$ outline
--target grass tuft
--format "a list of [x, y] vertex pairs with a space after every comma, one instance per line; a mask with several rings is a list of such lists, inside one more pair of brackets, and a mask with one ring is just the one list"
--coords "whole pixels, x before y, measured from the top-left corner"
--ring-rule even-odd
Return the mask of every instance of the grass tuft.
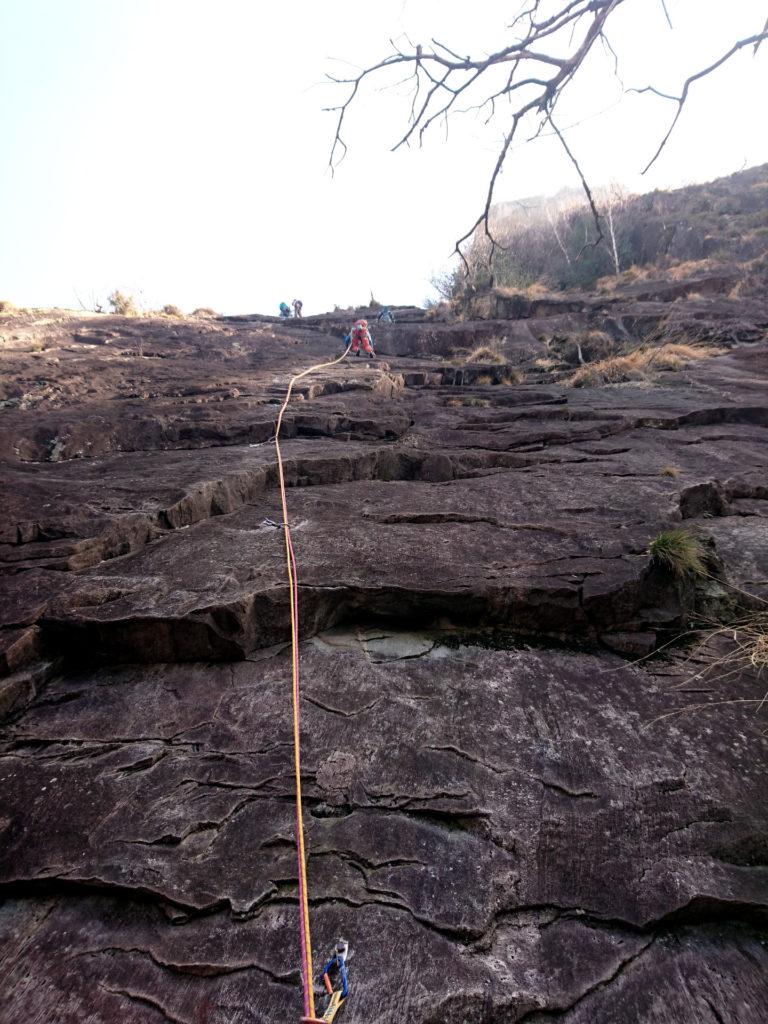
[[648, 380], [654, 370], [677, 370], [683, 367], [687, 362], [722, 355], [724, 350], [713, 347], [691, 345], [680, 343], [669, 343], [656, 347], [640, 348], [626, 355], [612, 357], [587, 364], [579, 368], [571, 377], [568, 382], [571, 387], [594, 387], [609, 384]]
[[667, 477], [676, 477], [680, 475], [681, 471], [677, 466], [667, 465], [662, 467], [660, 471], [660, 475]]
[[706, 576], [706, 552], [701, 539], [681, 528], [661, 532], [650, 542], [649, 551], [653, 563], [660, 569], [678, 579], [682, 579], [688, 576]]
[[497, 340], [492, 340], [487, 344], [478, 346], [463, 357], [461, 361], [465, 364], [477, 363], [484, 364], [501, 364], [505, 362], [504, 357], [500, 349], [500, 342]]

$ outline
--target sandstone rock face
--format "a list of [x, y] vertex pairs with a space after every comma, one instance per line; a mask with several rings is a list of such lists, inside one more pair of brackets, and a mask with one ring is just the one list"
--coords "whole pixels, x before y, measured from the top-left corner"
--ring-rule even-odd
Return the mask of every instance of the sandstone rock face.
[[[733, 309], [714, 299], [709, 320], [697, 304], [690, 317], [733, 339], [728, 353], [663, 373], [653, 385], [569, 389], [558, 371], [543, 372], [545, 319], [447, 326], [413, 319], [377, 333], [378, 359], [352, 359], [303, 383], [285, 422], [288, 499], [300, 580], [304, 782], [313, 942], [317, 962], [343, 933], [354, 950], [344, 1020], [374, 1024], [499, 1024], [561, 1020], [568, 1024], [762, 1024], [768, 1017], [768, 841], [763, 724], [754, 707], [766, 688], [755, 670], [718, 670], [731, 649], [724, 637], [693, 653], [678, 643], [644, 658], [686, 630], [693, 614], [716, 622], [768, 601], [768, 385], [767, 308]], [[277, 408], [291, 373], [341, 351], [331, 318], [286, 325], [246, 319], [179, 323], [63, 317], [2, 323], [5, 390], [0, 426], [4, 503], [0, 534], [0, 712], [4, 717], [0, 759], [0, 993], [3, 1022], [230, 1024], [298, 1019], [300, 1010], [286, 579], [272, 435]], [[711, 577], [677, 582], [652, 565], [647, 545], [662, 529], [695, 528], [709, 546]], [[455, 354], [503, 330], [505, 357], [523, 379], [473, 366]], [[588, 315], [610, 318], [617, 335], [660, 323], [656, 300]], [[714, 706], [663, 718], [683, 706]]]

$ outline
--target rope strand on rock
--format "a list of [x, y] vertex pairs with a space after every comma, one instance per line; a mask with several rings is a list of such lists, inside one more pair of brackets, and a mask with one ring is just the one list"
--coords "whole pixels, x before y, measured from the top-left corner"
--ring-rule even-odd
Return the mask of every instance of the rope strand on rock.
[[295, 383], [304, 377], [314, 372], [334, 365], [342, 361], [349, 352], [351, 345], [337, 359], [314, 365], [292, 377], [277, 418], [274, 441], [277, 459], [278, 475], [282, 510], [287, 574], [289, 586], [292, 662], [293, 755], [295, 780], [296, 836], [300, 925], [300, 940], [304, 1019], [309, 1020], [315, 1019], [312, 957], [304, 833], [302, 808], [300, 725], [298, 582], [297, 569], [288, 516], [284, 468], [279, 439], [283, 420]]

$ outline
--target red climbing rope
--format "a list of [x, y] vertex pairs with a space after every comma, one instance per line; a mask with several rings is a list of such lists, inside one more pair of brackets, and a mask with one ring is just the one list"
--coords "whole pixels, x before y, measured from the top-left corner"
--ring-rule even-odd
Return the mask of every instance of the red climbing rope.
[[331, 366], [342, 361], [349, 351], [348, 347], [342, 355], [331, 361], [315, 365], [295, 375], [291, 379], [277, 419], [275, 431], [275, 443], [282, 510], [287, 573], [289, 585], [292, 663], [292, 696], [296, 821], [296, 845], [297, 849], [301, 963], [304, 1021], [315, 1021], [312, 959], [305, 847], [302, 808], [300, 726], [299, 649], [298, 584], [296, 561], [288, 518], [284, 469], [279, 439], [283, 418], [296, 382], [311, 373]]

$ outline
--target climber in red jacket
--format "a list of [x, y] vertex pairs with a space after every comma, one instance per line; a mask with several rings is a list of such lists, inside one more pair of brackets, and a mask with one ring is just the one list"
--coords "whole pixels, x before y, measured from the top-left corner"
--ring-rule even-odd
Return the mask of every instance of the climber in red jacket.
[[355, 322], [350, 333], [351, 353], [359, 357], [361, 344], [364, 352], [368, 354], [370, 358], [374, 358], [373, 340], [369, 332], [367, 319], [360, 319]]

